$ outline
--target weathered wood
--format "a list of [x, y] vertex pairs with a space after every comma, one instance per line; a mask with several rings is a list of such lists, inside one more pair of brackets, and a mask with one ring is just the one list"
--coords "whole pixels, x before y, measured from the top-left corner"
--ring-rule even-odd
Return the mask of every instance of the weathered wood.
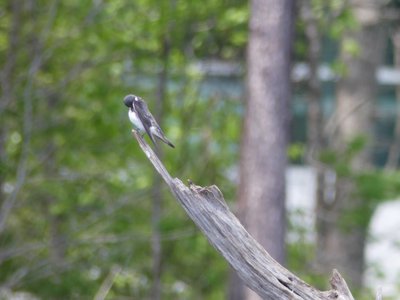
[[152, 164], [170, 188], [172, 193], [188, 215], [207, 238], [212, 246], [223, 256], [246, 284], [264, 299], [329, 300], [333, 299], [354, 300], [344, 280], [335, 269], [331, 281], [332, 290], [327, 291], [320, 291], [309, 285], [276, 262], [258, 242], [247, 232], [239, 221], [229, 209], [220, 190], [214, 185], [207, 187], [201, 187], [189, 182], [189, 188], [178, 178], [172, 178], [162, 163], [154, 152], [139, 133], [132, 131], [140, 146]]

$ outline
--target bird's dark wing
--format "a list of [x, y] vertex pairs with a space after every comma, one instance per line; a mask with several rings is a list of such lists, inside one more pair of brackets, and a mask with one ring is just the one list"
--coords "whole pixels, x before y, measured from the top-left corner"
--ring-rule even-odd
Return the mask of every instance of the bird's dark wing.
[[153, 136], [151, 132], [150, 128], [152, 124], [151, 121], [153, 118], [152, 114], [149, 111], [146, 103], [143, 101], [139, 99], [138, 101], [133, 101], [134, 108], [145, 129], [146, 132], [149, 136], [154, 145], [157, 147], [157, 145]]

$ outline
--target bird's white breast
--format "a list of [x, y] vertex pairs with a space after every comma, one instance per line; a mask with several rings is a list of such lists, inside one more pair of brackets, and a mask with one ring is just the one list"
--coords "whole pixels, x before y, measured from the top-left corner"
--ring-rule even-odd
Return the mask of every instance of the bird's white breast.
[[144, 132], [145, 130], [145, 129], [141, 121], [138, 117], [136, 113], [130, 109], [129, 110], [128, 115], [131, 122], [134, 125], [135, 129], [140, 130], [138, 131]]

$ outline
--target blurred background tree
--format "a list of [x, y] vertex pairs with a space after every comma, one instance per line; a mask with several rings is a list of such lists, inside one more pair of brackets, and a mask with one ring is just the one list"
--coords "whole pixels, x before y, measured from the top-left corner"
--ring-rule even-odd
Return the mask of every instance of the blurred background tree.
[[[241, 135], [241, 125], [245, 117], [244, 106], [249, 94], [243, 91], [245, 56], [249, 31], [249, 2], [241, 0], [169, 1], [142, 0], [133, 2], [122, 0], [108, 1], [6, 0], [0, 4], [0, 187], [0, 291], [24, 291], [40, 299], [130, 298], [137, 299], [220, 299], [228, 297], [229, 268], [178, 207], [158, 178], [130, 135], [130, 126], [122, 99], [128, 92], [141, 95], [162, 124], [168, 137], [177, 145], [176, 149], [163, 149], [163, 160], [173, 175], [203, 185], [218, 184], [227, 199], [235, 199], [238, 186], [240, 149], [250, 146]], [[297, 239], [287, 238], [288, 266], [314, 283], [323, 285], [332, 267], [342, 268], [354, 285], [361, 288], [365, 265], [364, 254], [369, 221], [379, 202], [398, 194], [398, 131], [395, 125], [396, 114], [379, 118], [379, 102], [391, 103], [391, 110], [395, 112], [395, 86], [382, 88], [374, 75], [384, 57], [384, 64], [393, 65], [398, 25], [400, 4], [395, 1], [337, 1], [306, 0], [298, 2], [296, 29], [293, 52], [294, 70], [292, 74], [294, 91], [291, 105], [278, 103], [290, 109], [293, 116], [289, 133], [280, 114], [271, 108], [283, 133], [271, 132], [284, 140], [283, 134], [290, 135], [289, 159], [292, 164], [312, 165], [317, 175], [317, 240], [309, 240], [303, 227], [293, 224], [293, 213], [288, 214], [289, 236], [294, 233]], [[285, 161], [285, 144], [270, 138], [271, 146], [260, 150], [264, 158]], [[282, 233], [272, 238], [260, 225], [260, 239], [266, 239], [265, 245], [281, 245], [275, 256], [284, 261], [283, 224], [278, 223]], [[264, 178], [265, 186], [284, 187], [283, 167]], [[263, 209], [257, 218], [268, 221], [268, 209]], [[281, 93], [290, 94], [290, 88], [283, 83]], [[283, 67], [289, 66], [289, 55], [284, 55]], [[328, 80], [320, 69], [328, 65]], [[265, 32], [272, 30], [266, 21]], [[348, 131], [346, 125], [355, 124]]]
[[[285, 202], [285, 173], [287, 166], [287, 150], [289, 130], [291, 87], [290, 71], [291, 67], [291, 53], [293, 37], [294, 4], [292, 0], [284, 1], [263, 1], [253, 0], [251, 2], [249, 25], [249, 35], [247, 52], [246, 106], [241, 144], [240, 171], [240, 180], [238, 190], [238, 213], [244, 225], [252, 236], [269, 252], [272, 257], [282, 264], [286, 261], [285, 241], [286, 225]], [[232, 294], [231, 298], [244, 299], [261, 299], [258, 295], [248, 288], [241, 292], [235, 279], [231, 285]]]

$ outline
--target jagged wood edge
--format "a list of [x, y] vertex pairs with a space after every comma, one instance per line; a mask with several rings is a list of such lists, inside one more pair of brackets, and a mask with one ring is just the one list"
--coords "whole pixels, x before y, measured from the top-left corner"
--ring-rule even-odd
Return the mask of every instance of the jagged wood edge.
[[352, 295], [345, 281], [335, 269], [331, 279], [332, 290], [327, 291], [320, 291], [306, 283], [276, 262], [258, 242], [246, 231], [240, 222], [229, 209], [220, 190], [214, 185], [207, 187], [197, 186], [190, 182], [188, 188], [179, 178], [172, 178], [162, 163], [152, 149], [136, 131], [131, 130], [142, 150], [169, 187], [172, 193], [188, 215], [207, 238], [210, 243], [227, 261], [243, 281], [247, 285], [264, 299], [299, 299], [313, 300], [326, 299], [354, 300]]

